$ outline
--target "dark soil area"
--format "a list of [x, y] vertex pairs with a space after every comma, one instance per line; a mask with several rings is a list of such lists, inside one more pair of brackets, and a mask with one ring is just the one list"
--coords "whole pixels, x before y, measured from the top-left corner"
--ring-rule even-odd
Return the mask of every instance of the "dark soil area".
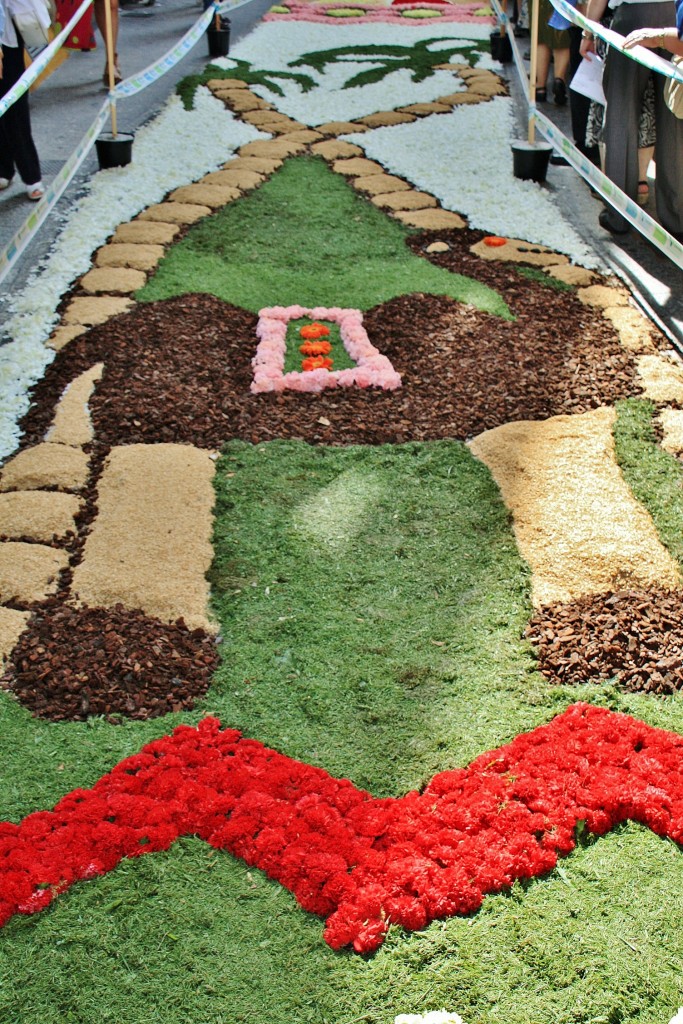
[[524, 278], [516, 266], [485, 262], [468, 253], [480, 233], [458, 231], [446, 234], [421, 234], [410, 241], [420, 252], [434, 238], [448, 238], [452, 250], [432, 258], [439, 265], [474, 276], [501, 292], [517, 319], [512, 323], [444, 297], [415, 294], [398, 298], [365, 313], [365, 324], [371, 340], [403, 376], [403, 387], [390, 394], [373, 389], [340, 389], [312, 395], [289, 392], [254, 396], [250, 392], [251, 362], [256, 346], [256, 316], [206, 294], [192, 294], [142, 306], [89, 331], [62, 349], [32, 393], [33, 404], [23, 423], [23, 447], [40, 441], [51, 421], [55, 404], [68, 382], [98, 361], [105, 362], [104, 376], [90, 402], [97, 446], [136, 443], [181, 442], [214, 448], [235, 437], [256, 443], [276, 438], [300, 438], [316, 444], [387, 443], [444, 438], [465, 439], [511, 420], [543, 418], [560, 413], [577, 413], [637, 393], [634, 359], [620, 345], [614, 330], [598, 311], [582, 305], [574, 293]]
[[557, 684], [578, 684], [613, 679], [626, 690], [662, 695], [675, 693], [683, 689], [683, 594], [679, 592], [634, 590], [588, 596], [570, 604], [557, 604], [542, 608], [530, 621], [526, 634], [536, 648], [540, 670], [546, 678]]
[[216, 639], [200, 629], [189, 630], [181, 620], [169, 625], [118, 605], [111, 609], [76, 609], [54, 602], [36, 612], [13, 652], [3, 684], [37, 717], [60, 721], [84, 720], [90, 716], [101, 715], [114, 720], [120, 716], [136, 719], [145, 719], [192, 708], [196, 699], [206, 692], [218, 660]]

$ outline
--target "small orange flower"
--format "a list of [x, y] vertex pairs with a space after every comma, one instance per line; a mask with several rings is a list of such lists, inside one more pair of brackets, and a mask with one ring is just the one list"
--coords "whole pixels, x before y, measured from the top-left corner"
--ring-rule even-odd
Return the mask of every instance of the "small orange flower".
[[302, 361], [302, 371], [310, 371], [318, 369], [331, 369], [333, 364], [332, 360], [321, 355], [307, 358]]
[[300, 330], [300, 336], [306, 340], [315, 340], [329, 336], [330, 332], [326, 326], [317, 322], [311, 323], [313, 324], [303, 326]]
[[491, 247], [499, 247], [504, 245], [507, 243], [507, 239], [503, 237], [495, 236], [488, 236], [483, 239], [484, 244]]
[[332, 348], [330, 342], [326, 341], [308, 341], [300, 346], [300, 352], [306, 356], [315, 356], [328, 355]]

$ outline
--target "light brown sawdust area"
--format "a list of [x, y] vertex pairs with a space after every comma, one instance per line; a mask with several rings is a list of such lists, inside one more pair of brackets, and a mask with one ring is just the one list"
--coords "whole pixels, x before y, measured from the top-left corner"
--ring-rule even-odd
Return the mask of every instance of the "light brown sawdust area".
[[102, 376], [104, 364], [99, 362], [80, 375], [67, 387], [58, 404], [52, 425], [46, 436], [46, 440], [52, 443], [80, 447], [93, 439], [93, 430], [88, 408], [88, 403], [97, 382]]
[[8, 541], [0, 544], [0, 603], [18, 602], [28, 604], [40, 601], [56, 591], [59, 571], [67, 566], [69, 557], [67, 552], [38, 544], [32, 543]]
[[683, 370], [679, 360], [674, 357], [670, 359], [660, 355], [643, 355], [638, 358], [637, 365], [638, 373], [645, 397], [655, 402], [670, 402], [683, 403]]
[[28, 624], [30, 613], [0, 607], [0, 666], [4, 663], [10, 656], [19, 638]]
[[68, 531], [76, 532], [75, 517], [81, 504], [75, 495], [56, 492], [30, 490], [7, 492], [0, 495], [0, 535], [15, 539], [25, 538], [37, 541], [48, 543], [55, 537], [62, 539]]
[[0, 491], [17, 490], [28, 490], [55, 487], [61, 490], [80, 490], [85, 486], [88, 476], [88, 455], [78, 448], [52, 443], [42, 443], [19, 453], [3, 467], [0, 479]]
[[209, 586], [205, 575], [212, 561], [212, 521], [214, 464], [208, 453], [188, 445], [170, 444], [146, 445], [137, 444], [113, 449], [108, 458], [98, 485], [98, 514], [84, 548], [83, 560], [74, 573], [72, 592], [80, 603], [91, 606], [111, 607], [119, 601], [130, 610], [141, 609], [148, 615], [170, 623], [182, 616], [190, 628], [216, 629], [208, 615]]
[[510, 423], [481, 434], [471, 442], [471, 452], [488, 466], [513, 517], [518, 548], [532, 569], [532, 598], [536, 607], [556, 601], [569, 602], [587, 594], [637, 587], [677, 588], [682, 582], [677, 565], [660, 542], [650, 516], [629, 490], [616, 463], [612, 434], [615, 410], [603, 408], [578, 416], [558, 416], [542, 422], [523, 421]]
[[683, 410], [675, 409], [665, 409], [660, 412], [659, 420], [662, 430], [662, 446], [665, 450], [674, 455], [680, 455], [683, 451]]

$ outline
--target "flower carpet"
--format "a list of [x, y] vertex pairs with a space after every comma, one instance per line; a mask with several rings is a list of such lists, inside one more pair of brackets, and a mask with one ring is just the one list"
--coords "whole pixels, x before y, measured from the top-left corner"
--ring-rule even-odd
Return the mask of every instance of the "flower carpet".
[[[507, 83], [489, 51], [490, 11], [481, 4], [296, 3], [277, 4], [231, 54], [184, 81], [167, 107], [138, 136], [132, 165], [96, 175], [26, 294], [17, 297], [1, 364], [0, 481], [0, 1021], [231, 1024], [255, 1019], [335, 1024], [668, 1023], [683, 1003], [683, 601], [683, 369], [664, 338], [561, 215], [551, 189], [513, 178], [508, 147], [515, 120]], [[186, 142], [176, 161], [158, 160], [180, 134]]]

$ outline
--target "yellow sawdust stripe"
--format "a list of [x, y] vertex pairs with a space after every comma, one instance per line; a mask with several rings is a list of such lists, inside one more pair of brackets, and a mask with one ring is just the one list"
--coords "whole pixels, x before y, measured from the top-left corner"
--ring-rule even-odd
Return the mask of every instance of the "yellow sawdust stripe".
[[532, 569], [532, 599], [536, 607], [556, 601], [572, 601], [581, 595], [622, 588], [656, 586], [673, 589], [682, 585], [679, 569], [658, 538], [652, 519], [629, 489], [616, 462], [612, 434], [615, 410], [603, 408], [582, 415], [554, 417], [542, 422], [521, 421], [507, 424], [479, 435], [470, 444], [473, 454], [488, 466], [513, 517], [516, 538], [521, 553]]
[[214, 464], [209, 453], [187, 445], [175, 444], [137, 445], [113, 448], [108, 458], [98, 486], [98, 514], [85, 545], [83, 560], [74, 573], [72, 592], [74, 602], [90, 606], [111, 607], [119, 602], [129, 609], [141, 609], [148, 615], [169, 623], [183, 617], [188, 627], [216, 630], [209, 617], [209, 587], [205, 575], [212, 561], [212, 521]]

